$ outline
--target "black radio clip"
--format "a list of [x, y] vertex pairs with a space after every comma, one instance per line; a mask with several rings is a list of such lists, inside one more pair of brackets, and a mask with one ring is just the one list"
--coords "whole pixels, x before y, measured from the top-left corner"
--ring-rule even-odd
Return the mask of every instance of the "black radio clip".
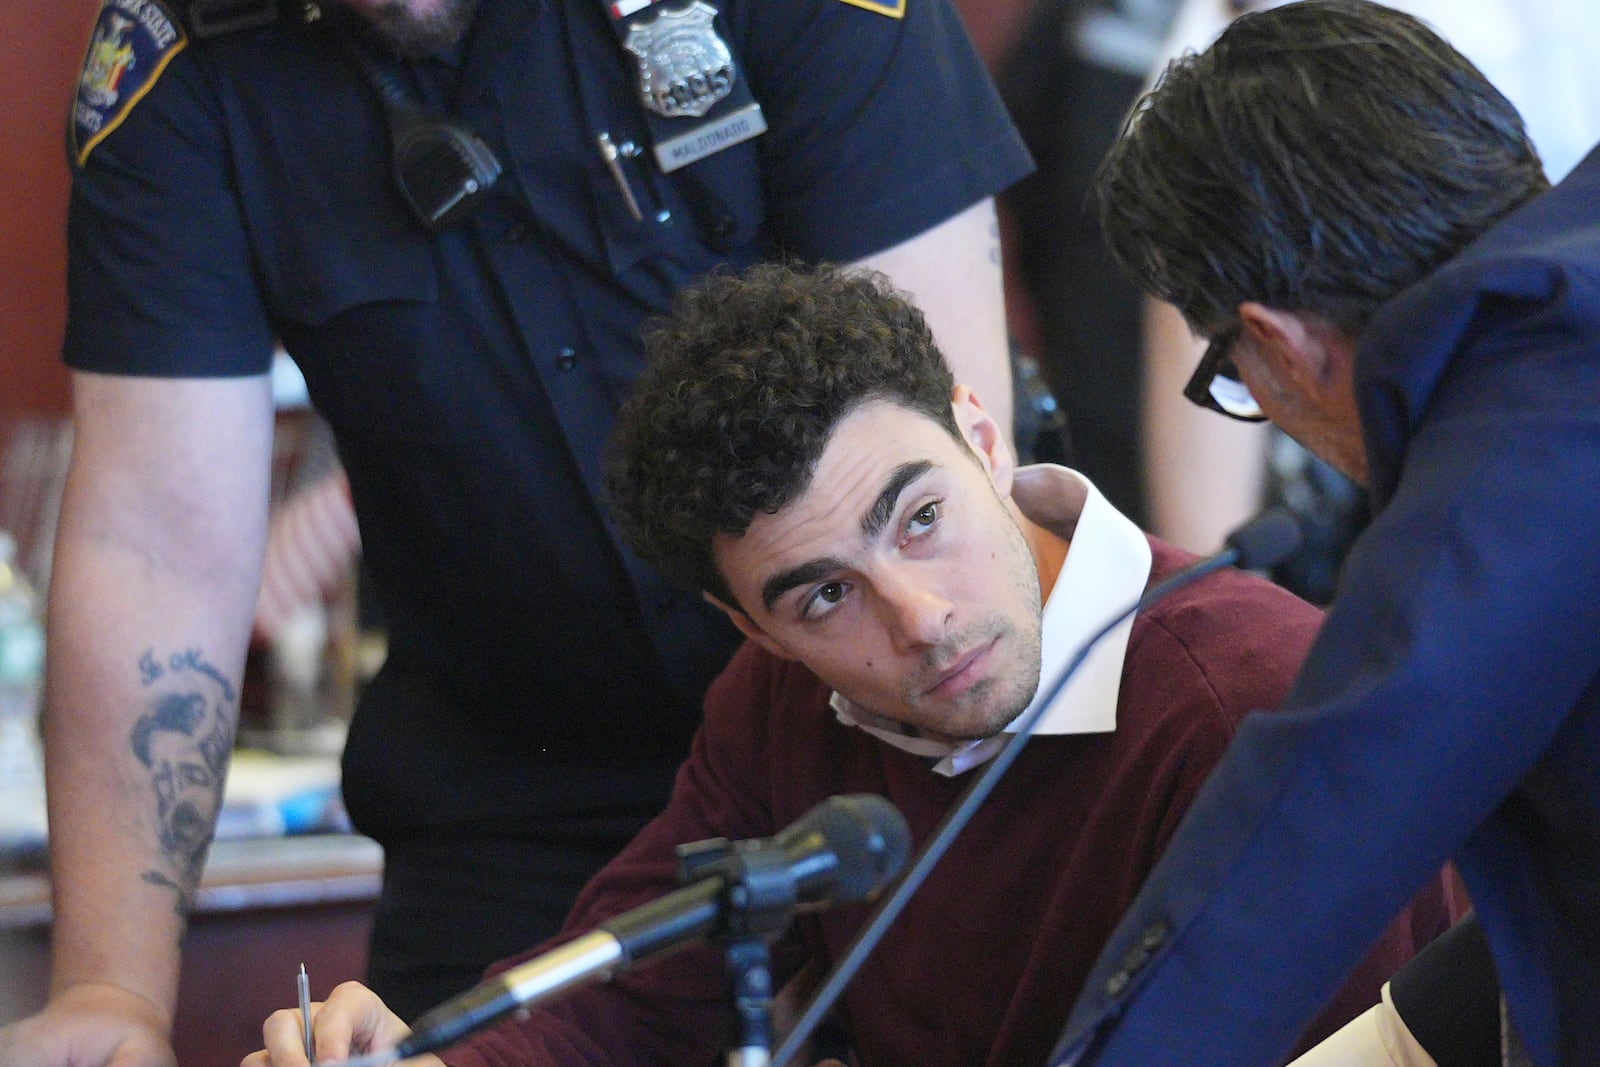
[[[266, 26], [276, 21], [283, 13], [281, 0], [189, 0], [186, 8], [188, 28], [197, 39], [211, 38]], [[313, 0], [289, 0], [299, 6], [303, 21], [315, 21], [321, 15], [320, 6]]]

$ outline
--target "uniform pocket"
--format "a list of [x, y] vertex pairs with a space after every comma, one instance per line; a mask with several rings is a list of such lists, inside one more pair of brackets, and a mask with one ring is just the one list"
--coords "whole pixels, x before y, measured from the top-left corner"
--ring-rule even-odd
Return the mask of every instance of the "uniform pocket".
[[347, 218], [338, 227], [323, 231], [294, 233], [283, 259], [279, 309], [286, 320], [306, 326], [321, 326], [344, 312], [363, 305], [384, 302], [434, 303], [440, 293], [430, 238], [406, 218], [399, 219], [400, 227], [370, 216], [353, 220]]
[[[390, 172], [389, 137], [375, 99], [338, 45], [319, 37], [303, 78], [322, 87], [316, 93], [275, 94], [252, 88], [235, 123], [251, 135], [240, 139], [233, 163], [239, 175], [241, 201], [271, 312], [285, 325], [320, 326], [353, 307], [376, 302], [437, 300], [439, 289], [431, 235], [412, 217], [396, 189]], [[241, 61], [266, 62], [249, 53]]]

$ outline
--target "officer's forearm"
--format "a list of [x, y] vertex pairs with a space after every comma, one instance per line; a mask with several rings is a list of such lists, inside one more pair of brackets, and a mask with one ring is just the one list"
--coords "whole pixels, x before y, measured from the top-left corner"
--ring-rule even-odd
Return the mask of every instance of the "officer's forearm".
[[856, 265], [881, 271], [899, 288], [911, 294], [924, 315], [959, 384], [967, 385], [1011, 440], [1013, 398], [1002, 280], [999, 230], [993, 199], [985, 199], [917, 236], [859, 261]]
[[183, 383], [77, 376], [77, 434], [63, 502], [50, 589], [47, 697], [44, 725], [54, 903], [54, 992], [86, 982], [112, 983], [139, 995], [169, 1017], [176, 994], [179, 942], [215, 824], [236, 722], [244, 655], [257, 592], [265, 526], [272, 415], [265, 378]]

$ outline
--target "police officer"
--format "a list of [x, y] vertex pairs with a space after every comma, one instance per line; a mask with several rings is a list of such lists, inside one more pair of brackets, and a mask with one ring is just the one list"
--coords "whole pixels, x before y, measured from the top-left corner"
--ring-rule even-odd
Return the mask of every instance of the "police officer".
[[[565, 912], [571, 892], [660, 806], [698, 715], [699, 696], [735, 637], [697, 598], [672, 592], [617, 542], [600, 493], [601, 456], [616, 405], [641, 365], [637, 328], [690, 279], [775, 256], [863, 262], [883, 270], [924, 305], [959, 374], [1006, 420], [1010, 404], [992, 196], [1030, 166], [946, 0], [346, 0], [341, 4], [105, 0], [75, 103], [67, 360], [75, 371], [76, 437], [53, 579], [49, 744], [56, 921], [54, 995], [44, 1013], [0, 1033], [1, 1063], [166, 1062], [179, 939], [205, 847], [164, 847], [156, 814], [165, 788], [130, 750], [135, 722], [174, 695], [205, 711], [194, 733], [233, 726], [263, 547], [273, 414], [266, 373], [276, 339], [296, 358], [348, 471], [374, 597], [388, 625], [390, 656], [353, 719], [344, 760], [346, 801], [357, 827], [383, 842], [388, 867], [372, 945], [371, 980], [408, 1016], [472, 982], [485, 962], [543, 938]], [[207, 831], [220, 796], [216, 790], [188, 816]]]

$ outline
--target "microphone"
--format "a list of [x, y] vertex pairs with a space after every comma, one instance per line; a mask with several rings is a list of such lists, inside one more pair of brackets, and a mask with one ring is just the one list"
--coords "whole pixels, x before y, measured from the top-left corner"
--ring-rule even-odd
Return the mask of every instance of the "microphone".
[[1303, 532], [1299, 522], [1292, 514], [1282, 508], [1274, 508], [1263, 513], [1231, 533], [1225, 539], [1222, 557], [1227, 557], [1229, 552], [1234, 553], [1225, 565], [1233, 565], [1245, 570], [1255, 570], [1269, 567], [1281, 561], [1299, 548], [1303, 539]]
[[889, 896], [883, 900], [817, 992], [771, 1059], [771, 1067], [782, 1067], [795, 1056], [925, 878], [1022, 750], [1035, 724], [1099, 642], [1132, 615], [1202, 577], [1229, 566], [1252, 570], [1269, 567], [1298, 549], [1303, 535], [1298, 519], [1284, 509], [1270, 509], [1238, 528], [1225, 539], [1223, 549], [1167, 577], [1112, 617], [1082, 643], [1068, 663], [1042, 692], [1046, 694], [1012, 723], [1012, 739], [990, 761], [942, 821], [911, 868]]
[[512, 968], [435, 1007], [417, 1019], [413, 1033], [390, 1051], [359, 1059], [362, 1065], [386, 1063], [441, 1049], [509, 1013], [530, 1007], [595, 978], [600, 980], [704, 938], [745, 938], [778, 933], [787, 925], [798, 904], [823, 907], [866, 900], [899, 874], [910, 852], [910, 834], [903, 816], [888, 800], [871, 794], [828, 797], [774, 837], [729, 843], [720, 839], [680, 848], [683, 870], [697, 881], [604, 922], [597, 929]]

